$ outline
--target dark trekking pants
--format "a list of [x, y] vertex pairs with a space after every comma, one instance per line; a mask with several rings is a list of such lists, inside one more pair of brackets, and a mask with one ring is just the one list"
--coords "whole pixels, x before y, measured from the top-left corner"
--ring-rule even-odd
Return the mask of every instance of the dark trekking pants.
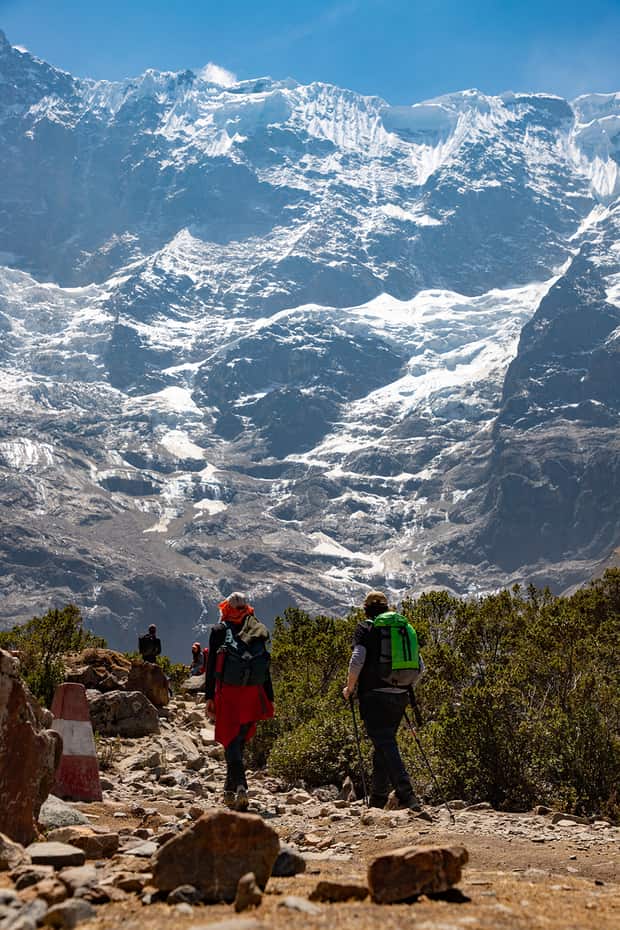
[[234, 792], [237, 788], [242, 786], [247, 789], [247, 783], [243, 759], [243, 755], [245, 746], [245, 736], [253, 724], [249, 723], [241, 725], [238, 735], [231, 741], [225, 749], [225, 757], [227, 765], [227, 771], [225, 785], [225, 790]]
[[375, 802], [386, 801], [393, 787], [400, 803], [407, 803], [413, 796], [413, 789], [398, 748], [396, 735], [408, 702], [407, 692], [384, 692], [376, 690], [367, 692], [360, 697], [360, 713], [368, 736], [374, 746], [373, 763], [372, 795]]

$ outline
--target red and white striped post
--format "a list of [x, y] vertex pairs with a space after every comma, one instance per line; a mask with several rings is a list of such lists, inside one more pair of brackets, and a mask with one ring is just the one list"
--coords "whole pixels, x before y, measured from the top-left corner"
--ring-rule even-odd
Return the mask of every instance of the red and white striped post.
[[102, 800], [102, 793], [99, 775], [99, 768], [86, 694], [84, 686], [77, 683], [64, 683], [56, 689], [51, 709], [54, 716], [53, 729], [59, 733], [63, 740], [63, 753], [52, 792], [59, 797], [78, 801], [95, 801]]

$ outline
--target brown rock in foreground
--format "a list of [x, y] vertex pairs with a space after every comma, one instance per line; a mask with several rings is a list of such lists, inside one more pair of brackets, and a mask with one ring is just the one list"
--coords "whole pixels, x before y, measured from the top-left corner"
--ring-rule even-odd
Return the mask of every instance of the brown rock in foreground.
[[264, 889], [279, 851], [278, 834], [257, 815], [236, 813], [222, 810], [215, 810], [202, 816], [182, 833], [165, 843], [153, 857], [153, 884], [160, 890], [170, 891], [182, 884], [191, 884], [200, 890], [207, 901], [234, 901], [239, 878], [253, 871], [259, 888]]
[[37, 703], [19, 678], [18, 663], [8, 652], [0, 651], [0, 831], [22, 844], [29, 844], [36, 836], [36, 822], [42, 803], [47, 797], [53, 784], [62, 749], [62, 741], [59, 735], [51, 730], [52, 716]]
[[444, 892], [460, 881], [462, 866], [468, 862], [468, 852], [462, 847], [435, 847], [411, 846], [394, 850], [378, 857], [372, 861], [368, 869], [368, 883], [373, 900], [379, 903], [395, 903], [423, 894]]
[[117, 852], [119, 845], [119, 835], [115, 833], [95, 833], [90, 827], [76, 826], [69, 826], [55, 829], [48, 833], [47, 839], [51, 841], [71, 844], [83, 850], [87, 859], [98, 859], [109, 858]]
[[126, 684], [127, 691], [141, 691], [155, 707], [163, 707], [168, 705], [170, 698], [167, 679], [163, 671], [157, 665], [139, 660], [133, 660]]
[[324, 879], [319, 881], [309, 896], [310, 901], [333, 902], [338, 902], [352, 900], [363, 901], [368, 895], [368, 888], [359, 881], [355, 879], [334, 880]]

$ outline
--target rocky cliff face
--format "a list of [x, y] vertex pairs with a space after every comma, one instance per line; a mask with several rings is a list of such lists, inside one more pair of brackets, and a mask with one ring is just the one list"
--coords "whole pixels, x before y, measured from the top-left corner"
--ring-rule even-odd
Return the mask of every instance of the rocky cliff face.
[[354, 601], [368, 584], [387, 585], [396, 597], [420, 585], [445, 584], [459, 591], [480, 590], [521, 577], [566, 586], [586, 577], [618, 546], [617, 472], [620, 96], [594, 95], [569, 102], [550, 96], [464, 92], [410, 107], [396, 107], [328, 85], [255, 80], [223, 88], [196, 73], [152, 73], [118, 84], [76, 79], [13, 47], [0, 36], [0, 366], [0, 493], [3, 515], [0, 621], [7, 624], [69, 597], [87, 610], [91, 624], [118, 646], [134, 647], [136, 628], [152, 620], [166, 630], [168, 651], [179, 656], [231, 586], [247, 588], [267, 616], [291, 603], [332, 610]]

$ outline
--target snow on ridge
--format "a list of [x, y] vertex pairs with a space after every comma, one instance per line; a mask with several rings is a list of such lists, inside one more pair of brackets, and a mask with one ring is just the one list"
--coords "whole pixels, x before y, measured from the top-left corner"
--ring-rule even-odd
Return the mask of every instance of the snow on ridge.
[[200, 460], [205, 458], [205, 450], [190, 440], [188, 434], [182, 430], [177, 429], [167, 431], [159, 440], [160, 444], [169, 452], [180, 459], [187, 459]]
[[569, 141], [569, 151], [575, 166], [589, 178], [593, 194], [604, 204], [610, 204], [620, 193], [620, 92], [608, 94], [592, 94], [579, 96], [571, 103], [575, 116], [575, 123]]
[[56, 456], [53, 448], [50, 444], [31, 440], [27, 438], [16, 438], [0, 441], [0, 465], [19, 470], [27, 470], [54, 465], [56, 460]]

